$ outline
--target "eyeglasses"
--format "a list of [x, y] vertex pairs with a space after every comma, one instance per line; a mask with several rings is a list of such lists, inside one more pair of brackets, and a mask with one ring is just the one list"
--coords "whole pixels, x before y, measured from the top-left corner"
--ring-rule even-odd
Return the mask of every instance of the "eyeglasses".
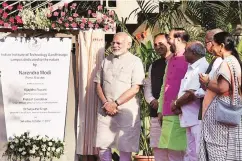
[[205, 43], [206, 45], [211, 42], [213, 41], [205, 41]]

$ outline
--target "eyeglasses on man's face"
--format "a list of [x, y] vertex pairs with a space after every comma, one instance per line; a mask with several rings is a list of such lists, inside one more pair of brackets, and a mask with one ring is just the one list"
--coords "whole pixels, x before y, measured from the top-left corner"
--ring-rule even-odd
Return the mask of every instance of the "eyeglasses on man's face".
[[205, 43], [206, 45], [211, 42], [213, 41], [205, 41]]

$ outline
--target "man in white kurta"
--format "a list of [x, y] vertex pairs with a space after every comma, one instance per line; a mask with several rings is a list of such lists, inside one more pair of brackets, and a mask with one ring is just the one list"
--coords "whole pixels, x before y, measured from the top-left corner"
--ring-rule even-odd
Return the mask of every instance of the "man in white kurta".
[[200, 139], [200, 121], [197, 116], [198, 116], [200, 105], [200, 100], [195, 98], [194, 97], [193, 92], [199, 89], [201, 85], [199, 81], [199, 74], [205, 73], [209, 65], [205, 57], [205, 48], [201, 42], [191, 42], [187, 44], [186, 49], [184, 54], [187, 62], [189, 63], [187, 71], [184, 77], [181, 82], [180, 89], [178, 95], [178, 99], [172, 104], [172, 108], [180, 107], [182, 112], [179, 116], [180, 122], [180, 126], [186, 128], [187, 141], [187, 145], [186, 154], [183, 161], [198, 161], [198, 155]]
[[97, 74], [95, 80], [97, 88], [97, 93], [104, 106], [103, 107], [99, 107], [98, 118], [96, 146], [100, 148], [99, 156], [101, 161], [112, 161], [111, 156], [111, 148], [115, 148], [120, 151], [120, 161], [131, 161], [131, 152], [137, 152], [139, 147], [140, 126], [140, 113], [139, 100], [137, 96], [140, 87], [143, 83], [144, 73], [143, 65], [140, 59], [127, 51], [131, 47], [132, 39], [125, 33], [121, 32], [116, 34], [113, 39], [112, 46], [113, 53], [106, 57], [103, 62], [101, 68]]

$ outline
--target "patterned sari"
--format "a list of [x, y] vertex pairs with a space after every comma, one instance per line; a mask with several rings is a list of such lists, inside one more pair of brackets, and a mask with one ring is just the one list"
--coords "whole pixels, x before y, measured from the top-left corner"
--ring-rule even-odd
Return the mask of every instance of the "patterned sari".
[[[222, 100], [228, 103], [231, 101], [235, 105], [241, 104], [241, 98], [239, 94], [239, 90], [241, 85], [241, 68], [236, 58], [233, 55], [226, 57], [216, 72], [214, 78], [217, 82], [218, 77], [221, 76], [228, 81], [233, 90], [229, 94], [225, 95], [217, 95], [210, 104], [204, 114], [202, 124], [201, 141], [200, 146], [199, 161], [242, 161], [242, 123], [237, 126], [232, 126], [221, 123], [215, 120], [215, 115], [217, 104], [218, 99]], [[234, 68], [234, 70], [229, 68], [228, 64]], [[231, 71], [235, 71], [233, 72], [231, 77], [231, 75]], [[234, 78], [231, 82], [231, 78]]]

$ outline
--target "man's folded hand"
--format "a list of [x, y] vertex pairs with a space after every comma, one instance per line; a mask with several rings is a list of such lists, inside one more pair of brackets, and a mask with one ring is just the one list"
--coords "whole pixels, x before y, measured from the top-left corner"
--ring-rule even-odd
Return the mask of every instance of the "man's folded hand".
[[115, 115], [115, 113], [116, 115], [118, 111], [117, 106], [115, 102], [110, 102], [106, 103], [103, 107], [105, 110], [106, 114], [110, 115], [111, 116]]

